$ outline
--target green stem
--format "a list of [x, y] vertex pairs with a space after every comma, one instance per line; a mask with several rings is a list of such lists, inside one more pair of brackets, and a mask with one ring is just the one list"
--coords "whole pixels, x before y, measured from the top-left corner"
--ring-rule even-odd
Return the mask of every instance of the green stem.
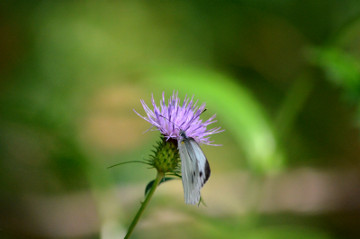
[[150, 190], [146, 196], [145, 200], [142, 204], [136, 215], [130, 225], [127, 233], [124, 239], [128, 239], [132, 233], [136, 225], [144, 211], [151, 199], [158, 185], [164, 176], [164, 174], [159, 172], [158, 172], [155, 180]]
[[290, 89], [279, 111], [279, 112], [276, 124], [277, 132], [279, 139], [281, 140], [285, 139], [293, 126], [295, 122], [296, 118], [303, 108], [306, 101], [308, 99], [311, 92], [314, 87], [314, 83], [306, 75], [301, 77], [296, 81], [294, 83]]

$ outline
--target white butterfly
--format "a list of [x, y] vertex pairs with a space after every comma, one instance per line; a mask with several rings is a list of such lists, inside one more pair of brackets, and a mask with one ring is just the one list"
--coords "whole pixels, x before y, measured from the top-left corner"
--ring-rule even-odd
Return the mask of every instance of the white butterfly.
[[206, 182], [210, 176], [210, 167], [205, 155], [196, 141], [192, 137], [187, 137], [185, 131], [180, 130], [180, 137], [178, 140], [178, 149], [180, 153], [181, 163], [182, 179], [184, 191], [185, 204], [199, 204], [200, 198], [200, 190]]

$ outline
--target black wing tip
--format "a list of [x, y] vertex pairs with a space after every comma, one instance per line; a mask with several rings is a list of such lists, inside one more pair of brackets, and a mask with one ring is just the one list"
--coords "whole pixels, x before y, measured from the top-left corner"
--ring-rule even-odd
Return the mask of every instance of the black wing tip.
[[208, 160], [206, 160], [205, 167], [205, 178], [204, 183], [207, 182], [207, 181], [209, 178], [211, 174], [210, 164], [209, 166]]

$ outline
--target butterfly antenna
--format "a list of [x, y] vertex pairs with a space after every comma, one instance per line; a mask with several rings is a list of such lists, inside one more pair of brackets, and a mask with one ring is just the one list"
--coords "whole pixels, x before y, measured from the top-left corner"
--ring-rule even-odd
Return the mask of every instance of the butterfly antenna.
[[[178, 130], [181, 130], [179, 126], [175, 123], [171, 121], [171, 120], [164, 116], [160, 114], [158, 115], [164, 118], [174, 125], [175, 125]], [[200, 114], [200, 115], [204, 113], [206, 110], [207, 112], [207, 108], [203, 109], [203, 110]]]
[[180, 130], [180, 129], [177, 125], [177, 124], [173, 122], [169, 119], [166, 117], [162, 115], [158, 115], [164, 118], [174, 125], [175, 125], [178, 130]]
[[151, 127], [142, 133], [143, 134], [147, 133], [147, 132], [152, 130], [155, 126], [151, 126]]

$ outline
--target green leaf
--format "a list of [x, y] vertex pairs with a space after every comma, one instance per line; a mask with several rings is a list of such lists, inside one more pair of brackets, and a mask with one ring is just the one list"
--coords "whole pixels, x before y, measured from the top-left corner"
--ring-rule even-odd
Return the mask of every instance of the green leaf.
[[344, 89], [350, 96], [354, 97], [359, 98], [360, 80], [360, 62], [356, 55], [343, 49], [339, 47], [333, 46], [326, 47], [322, 47], [310, 49], [310, 59], [312, 63], [318, 66], [323, 69], [327, 76], [327, 79], [344, 88]]
[[151, 165], [151, 164], [145, 161], [137, 161], [133, 160], [135, 161], [128, 161], [115, 164], [108, 167], [106, 168], [108, 169], [121, 165], [131, 163], [140, 163], [144, 164]]
[[[152, 187], [155, 180], [151, 180], [153, 181], [150, 181], [147, 185], [145, 189], [145, 197], [149, 191]], [[165, 183], [164, 182], [176, 179], [177, 178], [169, 177], [165, 177], [159, 182], [159, 186], [161, 183]]]

